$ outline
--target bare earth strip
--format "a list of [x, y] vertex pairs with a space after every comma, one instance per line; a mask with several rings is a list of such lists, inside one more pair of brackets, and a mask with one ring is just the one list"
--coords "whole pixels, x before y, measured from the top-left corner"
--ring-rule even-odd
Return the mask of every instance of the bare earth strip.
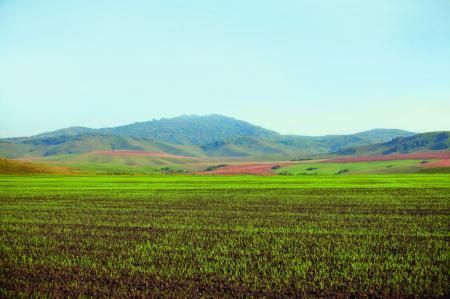
[[424, 167], [432, 168], [435, 167], [450, 167], [450, 159], [444, 159], [440, 160], [424, 164]]
[[269, 175], [273, 173], [274, 167], [279, 166], [281, 167], [290, 165], [293, 163], [285, 162], [280, 163], [245, 163], [233, 165], [228, 165], [224, 167], [219, 168], [213, 171], [203, 172], [204, 173], [224, 175], [250, 174], [257, 175]]

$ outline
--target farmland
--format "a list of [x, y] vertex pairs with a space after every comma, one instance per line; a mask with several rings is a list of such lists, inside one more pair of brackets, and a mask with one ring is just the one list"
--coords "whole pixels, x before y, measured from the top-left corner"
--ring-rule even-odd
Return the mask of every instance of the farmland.
[[420, 171], [430, 162], [426, 160], [393, 160], [389, 161], [381, 161], [359, 162], [316, 162], [300, 163], [277, 169], [277, 174], [298, 175], [324, 175], [339, 174], [358, 174], [381, 173], [411, 173]]
[[6, 176], [0, 176], [0, 297], [35, 296], [159, 296], [266, 296], [270, 297], [297, 296], [437, 296], [449, 296], [450, 234], [450, 174], [400, 175], [294, 176], [273, 176], [269, 177], [237, 176]]

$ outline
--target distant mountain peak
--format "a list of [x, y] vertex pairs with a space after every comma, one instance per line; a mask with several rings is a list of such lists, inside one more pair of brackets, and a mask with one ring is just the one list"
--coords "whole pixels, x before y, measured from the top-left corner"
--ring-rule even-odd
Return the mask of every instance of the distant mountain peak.
[[96, 129], [81, 127], [71, 127], [30, 137], [6, 139], [0, 146], [0, 156], [12, 157], [33, 156], [44, 156], [66, 154], [74, 154], [98, 150], [125, 150], [158, 151], [180, 155], [213, 156], [276, 156], [282, 159], [329, 153], [359, 146], [392, 141], [394, 138], [411, 136], [415, 133], [402, 130], [392, 129], [375, 129], [347, 135], [307, 136], [283, 135], [239, 119], [218, 114], [198, 115], [187, 114], [169, 118], [163, 118], [133, 123], [115, 127]]
[[172, 118], [163, 118], [146, 122], [142, 122], [111, 128], [98, 129], [98, 132], [108, 134], [122, 136], [127, 136], [159, 140], [166, 142], [177, 144], [185, 144], [200, 145], [235, 137], [263, 137], [279, 135], [278, 133], [263, 128], [238, 119], [215, 114], [201, 116], [197, 115], [183, 115]]

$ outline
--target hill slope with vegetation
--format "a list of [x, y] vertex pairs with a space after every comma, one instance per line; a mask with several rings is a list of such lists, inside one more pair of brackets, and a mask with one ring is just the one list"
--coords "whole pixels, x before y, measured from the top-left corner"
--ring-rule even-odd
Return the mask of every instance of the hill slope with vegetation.
[[432, 132], [419, 134], [407, 137], [398, 137], [386, 142], [363, 146], [353, 147], [337, 151], [336, 154], [343, 155], [356, 155], [360, 156], [369, 155], [378, 155], [401, 154], [435, 151], [446, 150], [450, 149], [450, 131], [442, 131], [440, 132]]
[[183, 116], [174, 118], [149, 121], [111, 128], [95, 129], [83, 127], [72, 127], [28, 137], [0, 139], [0, 156], [9, 158], [30, 157], [42, 157], [79, 154], [102, 150], [126, 150], [160, 152], [176, 155], [199, 157], [203, 156], [224, 157], [257, 157], [263, 159], [292, 159], [308, 157], [340, 151], [347, 148], [389, 141], [400, 136], [410, 136], [415, 133], [400, 130], [378, 129], [347, 135], [309, 136], [283, 135], [237, 119], [218, 115], [209, 115], [205, 116]]

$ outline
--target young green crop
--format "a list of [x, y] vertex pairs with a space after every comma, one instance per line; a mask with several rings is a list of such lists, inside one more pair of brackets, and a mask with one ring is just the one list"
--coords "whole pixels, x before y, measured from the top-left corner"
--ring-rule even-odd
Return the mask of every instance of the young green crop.
[[326, 162], [312, 162], [308, 161], [281, 168], [277, 170], [278, 173], [296, 175], [330, 175], [343, 173], [342, 170], [347, 170], [345, 173], [352, 174], [396, 174], [404, 174], [417, 172], [422, 170], [425, 168], [421, 165], [422, 160], [392, 160], [390, 161], [355, 162], [338, 163]]
[[120, 297], [163, 296], [167, 297], [206, 296], [222, 297], [251, 296], [279, 297], [294, 296], [445, 296], [450, 293], [448, 266], [450, 262], [449, 228], [450, 224], [450, 175], [389, 175], [383, 176], [257, 177], [197, 177], [193, 176], [115, 177], [0, 177], [0, 297], [35, 296], [93, 296]]

